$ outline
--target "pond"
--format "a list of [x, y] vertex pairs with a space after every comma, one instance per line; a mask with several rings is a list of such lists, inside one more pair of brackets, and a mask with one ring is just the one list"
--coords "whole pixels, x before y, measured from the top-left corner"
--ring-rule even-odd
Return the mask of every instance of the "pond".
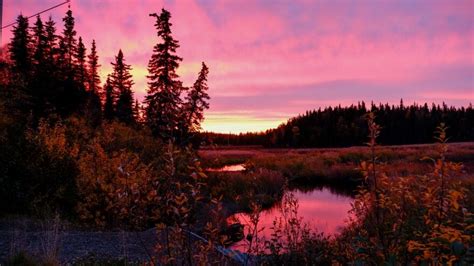
[[233, 165], [227, 165], [220, 168], [208, 168], [207, 171], [212, 172], [235, 172], [244, 171], [245, 169], [245, 165], [243, 164], [235, 164]]
[[[311, 228], [315, 228], [319, 232], [324, 232], [325, 235], [336, 235], [346, 223], [348, 216], [348, 212], [351, 208], [352, 198], [346, 195], [337, 194], [336, 192], [325, 187], [309, 191], [293, 190], [291, 192], [298, 201], [298, 217], [301, 217], [303, 223], [308, 224]], [[261, 212], [258, 228], [263, 230], [258, 234], [269, 240], [272, 232], [273, 221], [282, 216], [282, 212], [280, 206], [275, 206], [272, 208]], [[249, 214], [239, 213], [231, 217], [231, 218], [245, 225], [244, 233], [247, 234], [248, 225], [250, 221]], [[233, 248], [244, 251], [247, 244], [246, 239], [234, 244]]]

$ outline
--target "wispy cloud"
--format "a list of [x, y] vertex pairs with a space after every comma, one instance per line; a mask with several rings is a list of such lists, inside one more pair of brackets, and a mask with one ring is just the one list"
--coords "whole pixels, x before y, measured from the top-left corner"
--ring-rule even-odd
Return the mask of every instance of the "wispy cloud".
[[[182, 1], [130, 0], [82, 0], [72, 2], [72, 8], [77, 20], [77, 31], [89, 43], [95, 38], [100, 52], [103, 78], [110, 72], [110, 63], [119, 49], [123, 49], [128, 62], [132, 64], [136, 95], [142, 98], [146, 90], [146, 68], [153, 46], [157, 41], [152, 19], [147, 14], [166, 8], [172, 12], [173, 34], [180, 42], [179, 55], [184, 58], [179, 73], [186, 85], [192, 85], [202, 60], [210, 66], [209, 84], [212, 101], [203, 129], [223, 131], [259, 130], [279, 123], [289, 117], [310, 109], [336, 104], [352, 104], [359, 100], [396, 103], [403, 97], [407, 102], [442, 101], [460, 106], [474, 102], [474, 50], [474, 1], [378, 1], [364, 0], [356, 2], [344, 1], [289, 1], [251, 0], [225, 1], [197, 0]], [[4, 3], [5, 10], [4, 21], [12, 21], [19, 12], [30, 14], [55, 4], [58, 0], [17, 0]], [[51, 13], [60, 26], [66, 8], [62, 7]], [[6, 32], [4, 38], [11, 37]]]

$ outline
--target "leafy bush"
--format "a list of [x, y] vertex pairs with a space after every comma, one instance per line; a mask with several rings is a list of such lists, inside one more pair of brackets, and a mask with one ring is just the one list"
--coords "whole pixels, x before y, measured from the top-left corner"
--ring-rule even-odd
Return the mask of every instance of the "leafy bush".
[[350, 259], [361, 261], [371, 264], [389, 264], [414, 262], [421, 263], [460, 263], [463, 256], [468, 247], [472, 245], [472, 233], [474, 228], [472, 211], [465, 209], [467, 191], [455, 176], [461, 169], [461, 164], [446, 161], [445, 156], [448, 149], [446, 142], [446, 128], [442, 125], [438, 127], [439, 153], [439, 159], [431, 159], [435, 165], [432, 173], [417, 176], [395, 177], [389, 178], [383, 170], [383, 166], [377, 164], [377, 158], [375, 154], [375, 139], [378, 135], [378, 126], [369, 118], [369, 129], [371, 133], [371, 139], [369, 144], [373, 152], [372, 161], [361, 163], [361, 168], [365, 173], [369, 188], [360, 190], [353, 205], [353, 221], [348, 231], [353, 239], [344, 243], [347, 250], [351, 250]]

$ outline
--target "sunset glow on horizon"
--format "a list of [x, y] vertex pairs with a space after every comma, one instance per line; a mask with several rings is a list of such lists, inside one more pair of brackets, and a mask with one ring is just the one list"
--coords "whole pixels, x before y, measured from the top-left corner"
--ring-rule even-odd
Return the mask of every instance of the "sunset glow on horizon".
[[[147, 89], [147, 66], [154, 45], [159, 41], [150, 14], [165, 8], [171, 12], [172, 32], [181, 45], [177, 52], [183, 59], [178, 72], [185, 86], [191, 86], [196, 78], [203, 61], [210, 67], [209, 79], [210, 109], [206, 111], [202, 130], [226, 133], [260, 131], [278, 126], [289, 118], [320, 107], [355, 104], [359, 101], [396, 104], [403, 98], [405, 103], [445, 103], [456, 106], [466, 106], [474, 102], [474, 1], [332, 1], [247, 1], [169, 0], [165, 1], [149, 0], [134, 1], [124, 0], [73, 0], [70, 7], [76, 20], [77, 37], [82, 36], [89, 52], [92, 39], [96, 40], [100, 59], [102, 82], [112, 70], [111, 63], [120, 48], [124, 51], [126, 62], [132, 65], [135, 97], [142, 101]], [[5, 0], [4, 7], [3, 24], [13, 22], [20, 13], [28, 16], [62, 2], [61, 0]], [[62, 31], [62, 19], [67, 9], [65, 5], [41, 16], [45, 21], [50, 14], [56, 22], [58, 34]], [[10, 28], [4, 30], [2, 46], [11, 39]], [[36, 21], [32, 17], [30, 26]]]

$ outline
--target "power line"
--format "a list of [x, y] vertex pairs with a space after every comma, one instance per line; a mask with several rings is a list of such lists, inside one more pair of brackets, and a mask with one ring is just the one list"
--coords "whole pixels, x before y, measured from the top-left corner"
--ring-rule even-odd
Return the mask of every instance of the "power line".
[[[0, 0], [0, 27], [4, 24], [2, 24], [3, 22], [3, 0]], [[2, 50], [2, 43], [3, 31], [4, 30], [0, 29], [0, 55], [1, 55], [3, 51]]]
[[[63, 5], [69, 3], [70, 3], [71, 0], [68, 0], [64, 2], [56, 5], [54, 6], [39, 12], [28, 17], [27, 17], [28, 19], [36, 16], [46, 12]], [[12, 23], [11, 23], [5, 26], [2, 26], [1, 29], [3, 29], [11, 26], [16, 24], [18, 22], [14, 22]]]

